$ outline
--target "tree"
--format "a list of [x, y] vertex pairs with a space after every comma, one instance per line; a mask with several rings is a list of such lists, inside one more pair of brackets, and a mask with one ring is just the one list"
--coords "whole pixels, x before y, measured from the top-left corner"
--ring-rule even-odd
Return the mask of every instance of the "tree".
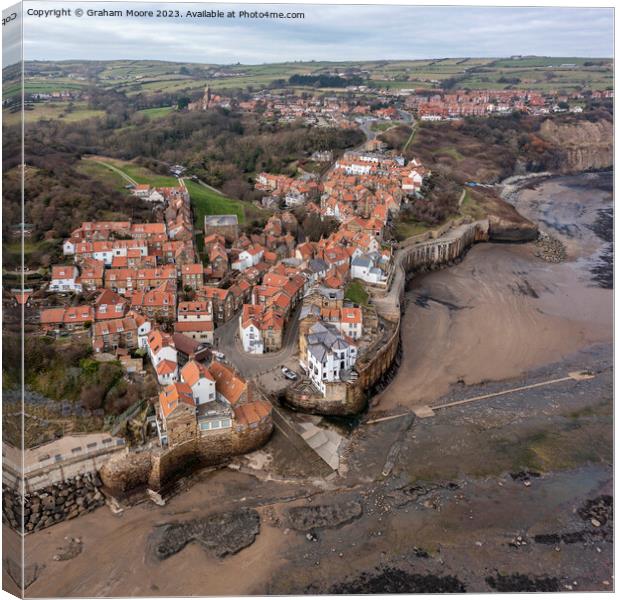
[[336, 219], [329, 217], [324, 217], [322, 220], [319, 214], [311, 213], [304, 218], [302, 225], [302, 229], [307, 239], [313, 242], [319, 241], [323, 237], [327, 237], [339, 228], [339, 223]]

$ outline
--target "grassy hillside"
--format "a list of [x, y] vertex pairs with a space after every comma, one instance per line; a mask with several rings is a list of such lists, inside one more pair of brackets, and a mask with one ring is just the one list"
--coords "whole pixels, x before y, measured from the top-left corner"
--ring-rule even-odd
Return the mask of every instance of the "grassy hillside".
[[168, 105], [168, 107], [152, 108], [138, 111], [138, 113], [147, 117], [150, 119], [156, 119], [161, 118], [166, 116], [176, 108]]
[[[32, 105], [24, 111], [24, 115], [26, 124], [42, 120], [60, 120], [67, 123], [78, 122], [89, 118], [105, 116], [105, 111], [89, 109], [85, 103], [53, 102], [55, 103], [39, 103]], [[18, 125], [21, 121], [21, 112], [12, 113], [5, 111], [3, 117], [3, 125]]]
[[148, 184], [154, 187], [174, 187], [178, 186], [178, 181], [176, 177], [157, 174], [147, 168], [130, 161], [125, 161], [108, 157], [97, 156], [85, 157], [82, 162], [91, 164], [81, 169], [85, 168], [97, 176], [106, 178], [112, 185], [123, 188], [130, 183]]

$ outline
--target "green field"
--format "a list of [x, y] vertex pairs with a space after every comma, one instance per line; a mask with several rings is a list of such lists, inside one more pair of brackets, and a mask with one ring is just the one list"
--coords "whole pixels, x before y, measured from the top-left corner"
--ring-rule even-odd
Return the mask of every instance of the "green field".
[[413, 236], [424, 233], [430, 229], [430, 227], [420, 222], [413, 220], [409, 221], [398, 219], [395, 224], [395, 230], [396, 238], [401, 241]]
[[156, 174], [143, 167], [136, 165], [128, 165], [121, 169], [127, 174], [141, 184], [149, 184], [154, 187], [174, 187], [178, 186], [178, 179], [172, 176], [165, 176]]
[[178, 181], [176, 177], [159, 175], [141, 166], [131, 163], [124, 163], [121, 161], [116, 161], [121, 163], [120, 165], [116, 164], [118, 168], [140, 184], [148, 184], [154, 187], [174, 187], [178, 186]]
[[586, 62], [595, 62], [604, 61], [611, 62], [611, 59], [605, 59], [570, 57], [541, 57], [531, 56], [530, 57], [503, 59], [492, 62], [494, 67], [515, 67], [519, 68], [526, 67], [544, 67], [553, 66], [555, 67], [567, 64], [583, 65]]
[[[127, 185], [128, 181], [123, 179], [119, 172], [114, 172], [115, 169], [125, 174], [139, 184], [148, 184], [154, 187], [177, 187], [179, 184], [176, 177], [160, 175], [153, 172], [146, 168], [131, 162], [100, 156], [90, 156], [83, 159], [86, 162], [93, 162], [100, 168], [110, 172], [112, 176], [115, 176], [114, 183], [115, 187], [118, 187], [119, 178], [123, 180], [123, 186]], [[105, 171], [97, 171], [96, 167], [86, 167], [90, 169], [95, 169], [94, 173], [100, 172], [102, 175]], [[105, 165], [108, 165], [114, 168], [106, 167]]]
[[[47, 92], [82, 89], [92, 84], [124, 92], [129, 95], [165, 93], [180, 94], [201, 89], [208, 85], [215, 90], [262, 89], [276, 80], [286, 80], [294, 74], [344, 73], [348, 69], [359, 69], [369, 80], [370, 87], [397, 89], [419, 87], [438, 87], [441, 81], [454, 78], [456, 87], [474, 89], [505, 89], [512, 86], [546, 91], [550, 90], [603, 89], [613, 86], [613, 59], [601, 59], [565, 57], [480, 58], [455, 58], [387, 61], [333, 62], [288, 62], [258, 65], [219, 65], [154, 61], [71, 61], [26, 63], [26, 92]], [[19, 83], [9, 79], [3, 87], [6, 96], [19, 92]], [[498, 81], [501, 77], [521, 79], [520, 85]], [[317, 91], [311, 87], [305, 87], [306, 91]], [[321, 93], [330, 92], [322, 88]]]
[[[72, 110], [69, 107], [69, 103], [63, 102], [56, 103], [37, 103], [32, 106], [32, 110], [24, 110], [24, 119], [27, 124], [43, 120], [59, 120], [66, 123], [76, 122], [91, 118], [105, 116], [105, 111], [88, 109], [86, 103], [75, 103]], [[3, 114], [3, 123], [9, 126], [21, 123], [21, 112], [10, 112], [4, 109]]]
[[154, 119], [161, 118], [166, 116], [176, 108], [168, 105], [168, 107], [163, 107], [146, 109], [138, 111], [137, 112], [142, 115], [146, 116], [150, 119]]
[[[86, 87], [87, 83], [80, 83], [64, 78], [53, 78], [48, 80], [44, 80], [35, 77], [26, 80], [24, 84], [24, 91], [26, 94], [31, 93], [49, 93], [73, 90], [80, 90]], [[8, 96], [21, 93], [21, 82], [14, 82], [3, 85], [3, 95]]]
[[131, 193], [125, 186], [129, 183], [121, 175], [113, 171], [104, 165], [89, 159], [83, 159], [78, 164], [76, 168], [78, 172], [85, 174], [117, 190], [127, 194]]
[[245, 205], [242, 201], [229, 198], [212, 190], [207, 188], [196, 182], [185, 180], [186, 186], [190, 194], [197, 227], [202, 228], [205, 214], [206, 215], [236, 214], [241, 224], [245, 221]]
[[400, 121], [380, 121], [372, 123], [371, 128], [372, 131], [383, 132], [392, 128], [404, 124]]
[[[246, 219], [245, 209], [246, 204], [238, 200], [234, 200], [207, 188], [200, 184], [189, 180], [185, 180], [186, 186], [190, 195], [194, 219], [195, 230], [204, 231], [204, 217], [207, 215], [212, 215], [233, 214], [237, 215], [239, 223], [243, 224]], [[202, 234], [196, 237], [197, 250], [202, 251], [204, 247], [204, 242]]]
[[486, 213], [484, 209], [480, 204], [476, 198], [474, 198], [470, 190], [466, 189], [464, 198], [460, 208], [460, 213], [465, 216], [468, 216], [475, 220], [484, 218]]

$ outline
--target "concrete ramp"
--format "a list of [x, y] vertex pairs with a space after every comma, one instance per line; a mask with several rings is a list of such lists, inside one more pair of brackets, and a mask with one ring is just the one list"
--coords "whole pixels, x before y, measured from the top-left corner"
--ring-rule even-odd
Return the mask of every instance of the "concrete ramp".
[[314, 423], [306, 422], [295, 424], [301, 436], [312, 449], [334, 470], [339, 469], [339, 455], [338, 451], [342, 439], [339, 434], [331, 430], [319, 428]]
[[[313, 421], [317, 421], [321, 418], [312, 418], [302, 421], [297, 420], [299, 415], [291, 415], [274, 403], [273, 417], [276, 428], [281, 431], [287, 441], [307, 465], [314, 465], [318, 474], [326, 478], [335, 474], [339, 466], [338, 448], [341, 436], [330, 431], [317, 427]], [[339, 439], [335, 439], [334, 434]]]

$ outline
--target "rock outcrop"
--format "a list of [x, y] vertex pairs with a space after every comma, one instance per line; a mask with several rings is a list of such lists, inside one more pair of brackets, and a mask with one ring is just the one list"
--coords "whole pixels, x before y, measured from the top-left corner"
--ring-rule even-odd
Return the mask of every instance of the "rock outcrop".
[[602, 119], [595, 122], [584, 120], [572, 124], [566, 123], [560, 123], [556, 120], [548, 119], [542, 123], [539, 134], [544, 139], [561, 148], [566, 154], [566, 160], [561, 172], [566, 173], [572, 173], [595, 169], [604, 169], [613, 166], [613, 122]]
[[212, 552], [219, 558], [235, 554], [253, 543], [260, 532], [260, 516], [256, 510], [248, 508], [239, 508], [231, 511], [217, 513], [183, 522], [165, 524], [156, 528], [149, 540], [147, 554], [158, 560], [164, 560], [179, 552], [189, 543], [196, 542], [206, 550]]

